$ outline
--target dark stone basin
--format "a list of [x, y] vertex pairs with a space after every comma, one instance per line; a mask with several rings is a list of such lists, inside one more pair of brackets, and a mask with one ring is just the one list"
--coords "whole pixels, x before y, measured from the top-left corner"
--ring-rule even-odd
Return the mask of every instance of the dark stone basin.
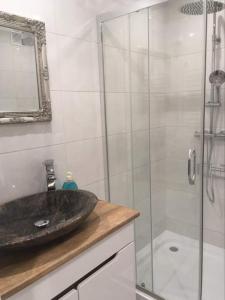
[[[75, 191], [64, 191], [60, 190], [58, 191], [46, 192], [29, 196], [12, 201], [0, 206], [0, 250], [25, 248], [28, 247], [41, 245], [56, 239], [72, 231], [76, 228], [86, 219], [96, 206], [98, 200], [96, 196], [89, 192], [81, 190]], [[43, 225], [43, 227], [39, 227], [36, 225]]]

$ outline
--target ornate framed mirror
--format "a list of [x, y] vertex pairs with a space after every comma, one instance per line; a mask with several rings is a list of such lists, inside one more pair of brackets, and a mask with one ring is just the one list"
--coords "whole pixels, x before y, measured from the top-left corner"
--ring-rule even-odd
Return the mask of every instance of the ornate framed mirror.
[[1, 59], [0, 68], [0, 124], [21, 123], [44, 121], [50, 121], [52, 117], [51, 108], [49, 86], [49, 76], [46, 51], [46, 37], [45, 24], [42, 22], [2, 12], [0, 12], [0, 55]]

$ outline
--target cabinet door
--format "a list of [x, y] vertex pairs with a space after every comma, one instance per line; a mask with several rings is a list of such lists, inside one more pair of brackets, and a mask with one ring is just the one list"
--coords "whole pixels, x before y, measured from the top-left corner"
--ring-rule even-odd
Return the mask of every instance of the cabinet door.
[[135, 275], [135, 258], [134, 243], [132, 243], [122, 250], [108, 263], [81, 283], [78, 287], [79, 300], [135, 300], [136, 298], [135, 292], [136, 292], [135, 284], [136, 280]]
[[71, 290], [71, 291], [67, 293], [67, 294], [57, 300], [78, 300], [78, 294], [76, 290]]

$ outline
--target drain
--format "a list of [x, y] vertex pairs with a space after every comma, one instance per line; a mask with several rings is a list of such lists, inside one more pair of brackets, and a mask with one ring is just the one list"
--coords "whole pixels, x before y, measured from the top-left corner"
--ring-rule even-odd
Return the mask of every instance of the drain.
[[178, 252], [179, 250], [177, 247], [173, 246], [168, 249], [172, 252]]
[[34, 225], [36, 227], [40, 229], [44, 228], [48, 226], [50, 222], [49, 220], [39, 220], [35, 222]]

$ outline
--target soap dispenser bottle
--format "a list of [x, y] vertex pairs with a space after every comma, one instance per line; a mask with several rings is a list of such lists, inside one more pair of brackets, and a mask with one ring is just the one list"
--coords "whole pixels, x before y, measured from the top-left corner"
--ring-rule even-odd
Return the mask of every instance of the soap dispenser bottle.
[[63, 185], [62, 189], [65, 190], [74, 190], [72, 191], [78, 190], [78, 187], [76, 183], [73, 179], [73, 175], [72, 172], [67, 172], [66, 179], [66, 180]]

